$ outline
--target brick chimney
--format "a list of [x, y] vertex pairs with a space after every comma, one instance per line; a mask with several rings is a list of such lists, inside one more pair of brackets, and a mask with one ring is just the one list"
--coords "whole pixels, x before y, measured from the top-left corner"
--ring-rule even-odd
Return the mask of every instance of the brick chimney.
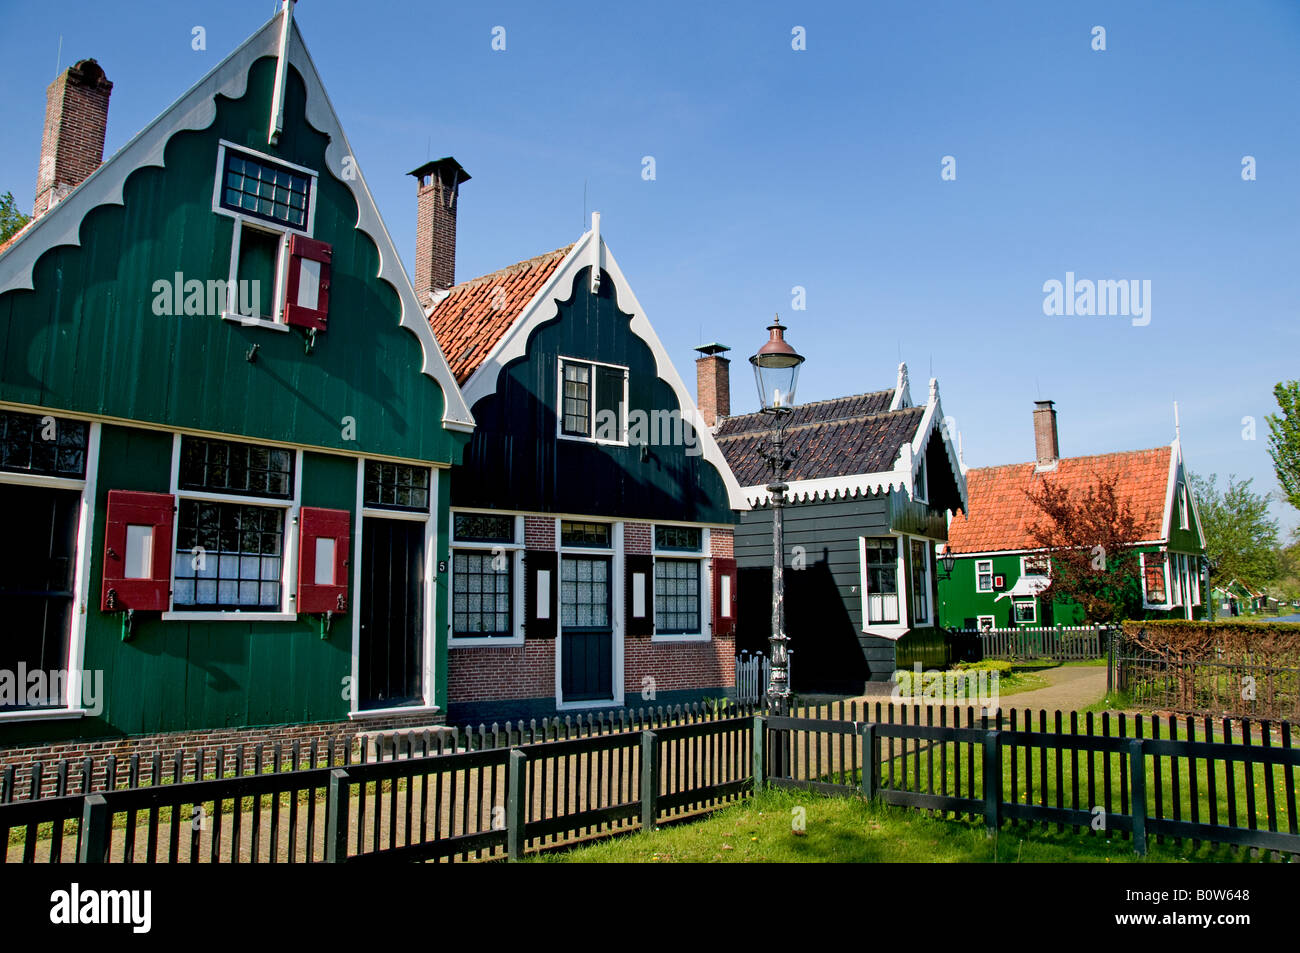
[[1054, 468], [1059, 458], [1059, 446], [1056, 411], [1054, 410], [1053, 401], [1036, 401], [1033, 416], [1037, 463], [1038, 469], [1047, 469]]
[[47, 88], [47, 104], [33, 217], [39, 218], [98, 168], [103, 158], [109, 100], [113, 85], [94, 59], [85, 59], [78, 62], [55, 79]]
[[716, 342], [695, 348], [702, 356], [696, 360], [697, 374], [697, 402], [704, 424], [712, 429], [720, 419], [730, 415], [729, 391], [729, 360], [721, 355], [731, 349]]
[[454, 158], [446, 157], [426, 164], [409, 173], [417, 178], [417, 229], [414, 284], [417, 295], [422, 305], [429, 305], [431, 292], [453, 288], [455, 271], [458, 186], [472, 178]]

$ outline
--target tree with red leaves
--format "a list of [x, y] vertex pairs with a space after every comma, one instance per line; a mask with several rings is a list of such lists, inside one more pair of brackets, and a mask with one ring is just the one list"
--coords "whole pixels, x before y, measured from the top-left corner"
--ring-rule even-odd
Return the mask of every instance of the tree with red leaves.
[[1119, 473], [1101, 478], [1082, 495], [1053, 484], [1049, 474], [1044, 477], [1039, 487], [1024, 492], [1045, 518], [1030, 527], [1030, 537], [1051, 559], [1050, 584], [1038, 595], [1046, 605], [1054, 601], [1078, 604], [1090, 623], [1110, 624], [1141, 614], [1141, 592], [1137, 573], [1138, 555], [1132, 544], [1140, 538], [1136, 517], [1129, 506], [1117, 493]]

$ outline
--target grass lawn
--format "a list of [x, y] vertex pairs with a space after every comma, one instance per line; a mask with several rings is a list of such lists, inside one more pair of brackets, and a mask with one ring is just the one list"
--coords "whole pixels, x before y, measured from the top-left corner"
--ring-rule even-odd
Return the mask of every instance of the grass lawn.
[[[909, 862], [971, 863], [1062, 862], [1128, 863], [1139, 862], [1249, 862], [1249, 851], [1206, 845], [1195, 848], [1150, 842], [1147, 858], [1136, 857], [1128, 840], [1099, 833], [1057, 833], [1037, 827], [1004, 827], [995, 839], [986, 835], [982, 822], [939, 818], [903, 808], [870, 804], [859, 798], [826, 796], [803, 792], [768, 790], [698, 821], [623, 836], [571, 850], [533, 856], [535, 862], [648, 863]], [[805, 818], [805, 833], [795, 833], [792, 822], [801, 807]]]

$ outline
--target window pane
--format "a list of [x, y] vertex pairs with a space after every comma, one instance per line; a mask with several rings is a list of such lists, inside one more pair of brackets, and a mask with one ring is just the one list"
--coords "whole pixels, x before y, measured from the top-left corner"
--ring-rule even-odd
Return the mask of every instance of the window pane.
[[0, 411], [0, 470], [60, 477], [81, 478], [85, 476], [85, 454], [89, 424], [83, 421], [10, 411]]
[[695, 527], [655, 526], [655, 548], [661, 550], [675, 550], [695, 552], [700, 552], [702, 545], [702, 529]]
[[457, 540], [468, 541], [514, 543], [514, 517], [485, 514], [453, 514], [454, 535]]
[[[279, 554], [285, 513], [280, 509], [235, 503], [210, 503], [181, 498], [178, 511], [178, 547], [175, 554], [177, 584], [174, 594], [175, 605], [197, 608], [256, 608], [276, 610], [281, 607], [281, 561]], [[202, 545], [197, 554], [189, 543], [195, 539], [220, 540], [220, 545], [210, 548]], [[199, 577], [195, 583], [181, 584], [184, 577]]]
[[568, 546], [603, 548], [610, 548], [610, 528], [608, 524], [590, 522], [562, 521], [561, 526], [561, 540], [563, 545]]
[[868, 622], [889, 623], [899, 621], [897, 586], [897, 539], [893, 537], [866, 539], [866, 562], [868, 581]]
[[656, 631], [660, 634], [692, 634], [702, 632], [701, 620], [700, 585], [701, 563], [697, 560], [657, 559], [654, 564], [655, 586], [655, 619]]
[[373, 507], [428, 512], [429, 506], [430, 468], [368, 460], [364, 464], [364, 506]]
[[[292, 497], [294, 452], [284, 449], [187, 436], [182, 438], [179, 483], [182, 489], [288, 499]], [[191, 531], [201, 535], [215, 533], [219, 525], [227, 531], [237, 526], [232, 522], [221, 523], [217, 517], [195, 522]], [[256, 532], [261, 524], [250, 519], [248, 523], [239, 525], [240, 531]], [[210, 545], [200, 540], [197, 545]]]
[[278, 224], [301, 227], [305, 221], [310, 189], [310, 180], [264, 160], [256, 159], [227, 149], [222, 206]]
[[562, 366], [563, 374], [563, 416], [562, 429], [565, 434], [585, 436], [591, 436], [591, 419], [590, 386], [591, 365], [564, 362]]
[[455, 550], [453, 554], [453, 594], [452, 617], [454, 637], [509, 637], [512, 633], [510, 622], [513, 565], [509, 556], [495, 555], [491, 552]]
[[242, 315], [270, 320], [274, 318], [273, 296], [275, 287], [281, 236], [250, 226], [243, 226], [241, 231], [237, 277], [240, 283], [234, 291], [236, 312]]

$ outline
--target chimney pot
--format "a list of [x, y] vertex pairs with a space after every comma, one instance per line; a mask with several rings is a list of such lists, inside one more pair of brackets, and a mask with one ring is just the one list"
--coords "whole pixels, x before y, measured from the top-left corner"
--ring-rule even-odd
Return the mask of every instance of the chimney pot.
[[460, 184], [472, 178], [454, 158], [446, 157], [426, 164], [408, 173], [417, 179], [417, 229], [414, 286], [422, 306], [429, 304], [431, 294], [454, 287], [457, 223], [457, 201]]
[[1057, 418], [1053, 400], [1036, 401], [1033, 415], [1037, 465], [1041, 469], [1048, 469], [1055, 466], [1059, 458], [1059, 444]]
[[706, 426], [713, 428], [719, 420], [730, 415], [729, 392], [729, 360], [721, 355], [731, 349], [717, 342], [695, 348], [702, 356], [696, 360], [697, 372], [697, 402], [701, 416]]
[[33, 218], [40, 217], [69, 192], [92, 174], [102, 163], [106, 132], [108, 105], [113, 86], [95, 59], [84, 59], [64, 71], [47, 87], [47, 102]]

